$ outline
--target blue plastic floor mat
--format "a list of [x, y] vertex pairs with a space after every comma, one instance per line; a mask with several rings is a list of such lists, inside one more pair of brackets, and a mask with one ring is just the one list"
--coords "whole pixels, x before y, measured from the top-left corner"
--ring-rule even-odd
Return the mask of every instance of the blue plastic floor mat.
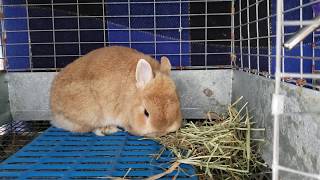
[[[131, 135], [125, 132], [120, 132], [107, 136], [100, 137], [90, 133], [81, 134], [68, 132], [52, 127], [51, 127], [19, 151], [4, 161], [0, 165], [0, 179], [107, 179], [111, 177], [125, 177], [131, 179], [141, 179], [164, 172], [171, 165], [173, 157], [169, 151], [165, 151], [160, 158], [156, 159], [155, 156], [163, 147], [157, 143], [151, 140], [141, 140], [141, 137]], [[198, 179], [194, 176], [195, 172], [194, 167], [187, 165], [180, 165], [181, 168], [161, 179], [172, 179], [172, 177], [177, 176], [177, 179]]]

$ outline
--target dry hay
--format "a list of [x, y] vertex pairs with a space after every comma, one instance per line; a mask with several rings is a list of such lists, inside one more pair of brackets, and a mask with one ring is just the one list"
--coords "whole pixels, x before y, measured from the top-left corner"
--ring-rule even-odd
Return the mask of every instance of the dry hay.
[[176, 132], [154, 139], [172, 152], [176, 157], [175, 162], [192, 165], [198, 168], [200, 177], [214, 179], [264, 179], [267, 166], [261, 159], [259, 155], [259, 147], [256, 142], [264, 141], [261, 139], [254, 139], [251, 137], [253, 131], [263, 132], [265, 128], [252, 128], [253, 124], [247, 107], [247, 103], [237, 109], [242, 99], [242, 96], [234, 103], [228, 106], [228, 110], [225, 114], [219, 115], [208, 112], [208, 119], [204, 120], [205, 121], [188, 122]]

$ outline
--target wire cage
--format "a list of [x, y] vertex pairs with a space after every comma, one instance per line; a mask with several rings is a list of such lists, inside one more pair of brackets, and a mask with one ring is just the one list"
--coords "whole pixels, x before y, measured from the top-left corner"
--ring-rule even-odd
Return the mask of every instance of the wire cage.
[[[266, 128], [266, 142], [263, 148], [262, 157], [273, 168], [273, 179], [320, 179], [320, 157], [318, 152], [320, 147], [319, 127], [320, 92], [319, 27], [320, 0], [314, 0], [128, 0], [1, 0], [1, 50], [0, 65], [4, 70], [0, 75], [0, 114], [1, 156], [0, 175], [13, 174], [26, 168], [13, 165], [19, 156], [26, 156], [27, 152], [42, 154], [38, 156], [48, 156], [50, 147], [42, 147], [47, 139], [61, 143], [77, 141], [70, 133], [58, 130], [50, 126], [47, 120], [51, 119], [48, 98], [50, 84], [57, 72], [76, 59], [94, 49], [106, 46], [118, 45], [134, 48], [159, 60], [161, 56], [168, 56], [174, 70], [172, 75], [178, 86], [184, 119], [203, 119], [206, 111], [211, 110], [220, 113], [233, 101], [242, 95], [248, 101], [257, 125]], [[83, 178], [93, 170], [91, 178], [103, 176], [97, 165], [88, 164], [93, 167], [80, 176], [76, 176], [85, 165], [71, 165], [64, 161], [61, 166], [53, 163], [50, 167], [43, 162], [39, 165], [34, 164], [39, 160], [34, 156], [29, 169], [33, 172], [41, 172], [46, 169], [55, 169], [59, 166], [61, 171], [52, 171], [51, 178]], [[136, 137], [121, 133], [98, 141], [108, 142], [109, 138], [118, 140], [126, 148]], [[160, 146], [154, 144], [154, 148], [149, 149], [136, 157], [159, 150]], [[142, 165], [142, 171], [155, 172], [160, 170]], [[125, 175], [127, 166], [122, 166], [121, 173], [113, 175], [119, 177]], [[112, 171], [115, 167], [104, 163], [105, 171]], [[85, 134], [85, 139], [95, 139], [91, 134]], [[192, 167], [186, 166], [188, 173], [194, 173]], [[131, 176], [138, 178], [148, 176], [139, 174]], [[88, 153], [100, 153], [97, 148]], [[181, 174], [180, 178], [191, 178]], [[69, 172], [62, 175], [56, 175], [62, 172]], [[27, 172], [29, 178], [34, 174]], [[56, 161], [50, 156], [50, 162]], [[209, 96], [205, 90], [212, 92]], [[45, 178], [39, 174], [38, 179]]]

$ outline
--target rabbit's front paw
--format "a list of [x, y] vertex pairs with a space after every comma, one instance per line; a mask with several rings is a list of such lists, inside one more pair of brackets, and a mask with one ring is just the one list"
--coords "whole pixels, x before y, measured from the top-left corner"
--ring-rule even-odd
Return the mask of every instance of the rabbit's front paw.
[[97, 136], [103, 136], [111, 134], [119, 131], [120, 130], [116, 127], [118, 126], [105, 126], [107, 127], [98, 128], [93, 131]]

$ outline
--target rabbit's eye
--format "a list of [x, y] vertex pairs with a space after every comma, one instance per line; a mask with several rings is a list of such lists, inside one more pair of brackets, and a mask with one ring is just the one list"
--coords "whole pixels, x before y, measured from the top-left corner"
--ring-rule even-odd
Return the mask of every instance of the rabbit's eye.
[[149, 114], [147, 110], [145, 108], [144, 113], [146, 117], [149, 117]]

